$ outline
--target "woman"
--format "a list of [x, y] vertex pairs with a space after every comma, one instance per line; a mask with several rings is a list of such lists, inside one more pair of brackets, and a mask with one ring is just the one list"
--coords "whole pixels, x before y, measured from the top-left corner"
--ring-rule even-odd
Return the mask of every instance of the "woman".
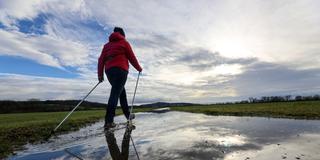
[[109, 42], [104, 45], [103, 49], [98, 61], [98, 79], [101, 83], [104, 79], [103, 71], [105, 67], [105, 72], [107, 76], [108, 80], [112, 87], [108, 102], [105, 119], [105, 129], [107, 129], [115, 127], [114, 121], [115, 111], [117, 104], [119, 97], [120, 99], [120, 103], [124, 114], [127, 119], [129, 119], [130, 114], [128, 105], [127, 100], [125, 88], [124, 88], [127, 78], [129, 66], [129, 62], [134, 66], [137, 71], [141, 72], [142, 69], [137, 60], [128, 41], [126, 41], [125, 37], [125, 33], [121, 27], [115, 27], [113, 33], [109, 37]]

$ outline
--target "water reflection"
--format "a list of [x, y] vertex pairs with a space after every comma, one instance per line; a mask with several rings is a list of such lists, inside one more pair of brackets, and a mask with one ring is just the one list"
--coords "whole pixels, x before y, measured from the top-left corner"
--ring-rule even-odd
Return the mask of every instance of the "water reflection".
[[117, 141], [116, 139], [113, 131], [105, 131], [105, 135], [107, 143], [109, 150], [110, 153], [113, 160], [128, 160], [129, 151], [130, 135], [131, 137], [132, 128], [127, 126], [123, 136], [121, 147], [121, 152], [118, 146]]

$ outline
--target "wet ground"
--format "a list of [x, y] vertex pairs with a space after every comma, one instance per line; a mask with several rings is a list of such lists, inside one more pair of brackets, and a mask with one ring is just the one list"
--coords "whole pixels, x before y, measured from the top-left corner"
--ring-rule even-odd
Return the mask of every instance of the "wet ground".
[[[208, 160], [212, 159], [239, 160], [259, 159], [257, 160], [285, 159], [294, 160], [298, 159], [305, 160], [320, 160], [320, 120], [301, 120], [247, 117], [221, 116], [205, 116], [207, 115], [172, 111], [164, 113], [140, 113], [136, 115], [135, 124], [137, 127], [132, 133], [132, 137], [135, 142], [140, 158], [144, 160], [150, 160], [183, 159], [190, 160], [203, 159]], [[51, 138], [49, 142], [36, 145], [26, 145], [27, 149], [10, 158], [11, 159], [78, 159], [73, 156], [78, 156], [84, 159], [112, 159], [107, 146], [106, 137], [102, 129], [103, 122], [99, 122], [84, 128], [79, 131], [63, 135], [56, 138]], [[120, 130], [114, 134], [121, 151], [121, 146], [124, 130]], [[137, 159], [133, 148], [130, 142], [129, 155], [129, 159]], [[116, 122], [123, 122], [124, 118], [121, 116], [116, 118]]]

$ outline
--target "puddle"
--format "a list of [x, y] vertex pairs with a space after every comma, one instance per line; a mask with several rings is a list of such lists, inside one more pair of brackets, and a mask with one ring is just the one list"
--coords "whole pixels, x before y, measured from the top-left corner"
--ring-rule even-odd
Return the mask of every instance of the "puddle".
[[[221, 116], [209, 116], [201, 114], [197, 114], [171, 111], [164, 113], [140, 113], [136, 114], [135, 124], [137, 128], [132, 131], [132, 137], [135, 143], [140, 159], [159, 159], [163, 160], [170, 159], [183, 159], [190, 160], [203, 159], [207, 160], [214, 159], [236, 160], [241, 159], [245, 160], [254, 159], [264, 160], [275, 159], [296, 159], [315, 160], [320, 158], [320, 120], [301, 120], [247, 117]], [[102, 129], [103, 123], [102, 121], [90, 126], [83, 128], [78, 131], [52, 138], [49, 142], [35, 145], [26, 145], [26, 150], [18, 152], [17, 155], [9, 158], [22, 160], [29, 159], [78, 159], [64, 151], [66, 148], [72, 153], [84, 159], [111, 159], [105, 135]], [[125, 130], [121, 130], [114, 133], [118, 145], [121, 151], [121, 144]], [[129, 159], [137, 159], [136, 154], [130, 142], [129, 151]], [[124, 122], [124, 118], [121, 115], [114, 120], [118, 122]]]

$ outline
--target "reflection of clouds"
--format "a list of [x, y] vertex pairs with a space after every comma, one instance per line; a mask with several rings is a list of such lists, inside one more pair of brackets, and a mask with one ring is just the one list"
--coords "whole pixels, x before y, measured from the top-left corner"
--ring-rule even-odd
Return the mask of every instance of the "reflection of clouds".
[[176, 148], [181, 148], [182, 145], [182, 148], [188, 148], [195, 142], [193, 141], [198, 141], [200, 138], [200, 134], [193, 128], [187, 128], [185, 129], [179, 129], [174, 131], [168, 132], [166, 134], [159, 136], [157, 140], [155, 141], [160, 144], [164, 144], [164, 147]]
[[[68, 159], [69, 156], [62, 156], [62, 157], [51, 159], [54, 160], [64, 160]], [[69, 159], [70, 159], [70, 158], [69, 157]]]
[[[178, 159], [190, 159], [190, 157], [196, 157], [200, 159], [207, 159], [207, 157], [218, 157], [222, 158], [224, 153], [229, 148], [233, 148], [238, 150], [242, 147], [247, 148], [257, 148], [257, 146], [248, 144], [248, 139], [243, 135], [237, 134], [237, 130], [221, 126], [221, 120], [226, 121], [229, 123], [236, 121], [236, 119], [224, 120], [220, 118], [208, 118], [208, 116], [201, 114], [195, 114], [174, 112], [170, 112], [165, 114], [160, 115], [154, 119], [139, 125], [150, 125], [150, 127], [144, 128], [144, 132], [150, 132], [150, 134], [146, 134], [148, 141], [144, 146], [140, 146], [140, 150], [146, 159], [153, 157], [169, 158], [178, 157]], [[157, 126], [158, 130], [153, 130], [155, 126]]]
[[245, 136], [241, 135], [235, 134], [236, 131], [229, 129], [218, 127], [215, 128], [216, 133], [212, 134], [211, 133], [212, 128], [199, 126], [200, 127], [197, 127], [187, 128], [191, 126], [187, 126], [184, 128], [178, 129], [170, 132], [166, 132], [166, 134], [159, 137], [160, 138], [156, 141], [159, 141], [159, 143], [169, 145], [166, 147], [175, 147], [176, 145], [183, 146], [187, 148], [196, 143], [203, 142], [203, 141], [217, 144], [218, 145], [227, 147], [234, 146], [239, 146], [243, 145], [247, 142], [247, 138]]
[[[253, 118], [245, 117], [229, 117], [222, 116], [214, 117], [201, 114], [195, 114], [172, 112], [162, 114], [149, 121], [140, 125], [146, 124], [152, 128], [144, 128], [146, 132], [150, 131], [151, 136], [146, 134], [148, 141], [144, 146], [140, 146], [140, 150], [145, 159], [157, 157], [159, 159], [170, 159], [174, 158], [181, 159], [210, 159], [213, 157], [222, 159], [226, 156], [228, 157], [233, 153], [240, 153], [248, 151], [255, 152], [261, 150], [264, 145], [270, 143], [276, 143], [279, 141], [285, 141], [298, 132], [297, 127], [303, 127], [299, 130], [309, 130], [312, 128], [312, 124], [304, 123], [300, 120], [301, 124], [293, 120], [279, 119]], [[283, 124], [288, 127], [285, 127], [286, 132], [277, 133], [279, 126], [283, 128]], [[284, 138], [286, 134], [288, 138]], [[260, 140], [264, 138], [264, 142]], [[155, 125], [157, 129], [154, 129]]]
[[[244, 159], [249, 156], [252, 159], [279, 159], [284, 151], [289, 154], [287, 159], [295, 159], [289, 157], [297, 154], [303, 154], [314, 159], [320, 154], [318, 150], [320, 143], [319, 126], [319, 121], [296, 120], [282, 119], [274, 119], [251, 117], [213, 116], [207, 116], [203, 114], [196, 114], [172, 111], [163, 114], [145, 113], [140, 113], [136, 114], [135, 125], [138, 127], [131, 133], [134, 140], [141, 159], [181, 159], [185, 160], [206, 159], [220, 159], [233, 160]], [[18, 155], [30, 155], [46, 151], [50, 151], [43, 154], [53, 155], [67, 147], [69, 148], [74, 147], [73, 150], [78, 150], [78, 154], [85, 155], [87, 159], [103, 159], [110, 158], [108, 149], [102, 129], [103, 122], [101, 122], [84, 128], [79, 131], [60, 136], [48, 143], [27, 146], [28, 149], [22, 153], [18, 153]], [[118, 131], [115, 135], [120, 146], [124, 131]], [[129, 159], [137, 159], [131, 146], [129, 152]], [[124, 121], [124, 116], [118, 116], [115, 121], [120, 122]], [[285, 130], [286, 132], [279, 131], [281, 129]]]
[[246, 142], [246, 138], [244, 136], [238, 135], [228, 135], [230, 136], [217, 137], [213, 137], [212, 141], [213, 140], [216, 140], [219, 144], [220, 145], [227, 147], [234, 146], [240, 146], [245, 144]]
[[287, 141], [281, 142], [277, 144], [272, 144], [264, 146], [264, 147], [257, 151], [255, 150], [251, 150], [240, 152], [230, 152], [232, 153], [226, 155], [224, 159], [227, 160], [231, 160], [246, 159], [244, 158], [248, 157], [251, 159], [267, 160], [274, 159], [302, 159], [306, 158], [307, 159], [314, 160], [319, 159], [320, 153], [319, 149], [320, 143], [320, 135], [318, 134], [303, 134], [298, 137], [295, 137]]
[[170, 132], [166, 132], [165, 134], [158, 137], [157, 142], [157, 143], [161, 144], [165, 144], [165, 147], [172, 147], [173, 149], [179, 147], [184, 146], [181, 148], [188, 148], [197, 143], [205, 141], [206, 142], [214, 143], [217, 145], [227, 147], [235, 146], [239, 146], [243, 145], [247, 143], [247, 139], [245, 136], [241, 135], [235, 135], [233, 130], [228, 129], [230, 130], [222, 129], [216, 129], [217, 133], [213, 134], [210, 134], [210, 128], [208, 128], [200, 127], [203, 129], [199, 129], [198, 127], [191, 128], [187, 128], [190, 126], [186, 126], [186, 128], [183, 128], [175, 130]]

